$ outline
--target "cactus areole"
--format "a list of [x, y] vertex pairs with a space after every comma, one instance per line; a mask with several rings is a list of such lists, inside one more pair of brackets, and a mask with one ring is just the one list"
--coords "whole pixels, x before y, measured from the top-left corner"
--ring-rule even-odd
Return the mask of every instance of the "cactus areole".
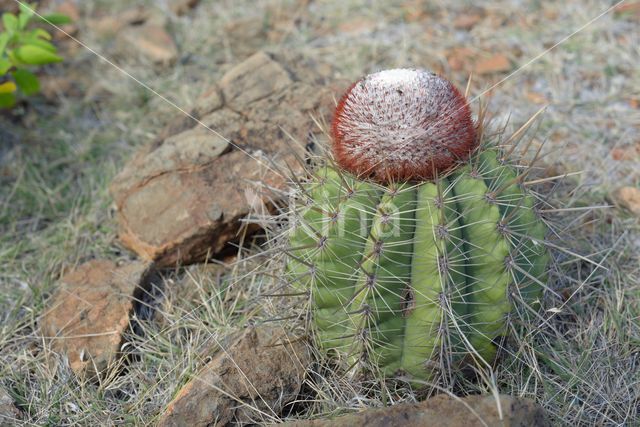
[[547, 229], [535, 210], [535, 199], [521, 183], [522, 173], [508, 163], [497, 146], [479, 141], [466, 98], [447, 80], [424, 70], [398, 69], [374, 73], [353, 84], [337, 105], [332, 128], [334, 162], [328, 161], [313, 170], [292, 206], [287, 271], [293, 285], [308, 292], [313, 334], [319, 346], [351, 371], [366, 370], [386, 376], [401, 374], [424, 380], [470, 363], [483, 367], [493, 362], [507, 332], [510, 318], [538, 308], [545, 281], [549, 256], [544, 241]]

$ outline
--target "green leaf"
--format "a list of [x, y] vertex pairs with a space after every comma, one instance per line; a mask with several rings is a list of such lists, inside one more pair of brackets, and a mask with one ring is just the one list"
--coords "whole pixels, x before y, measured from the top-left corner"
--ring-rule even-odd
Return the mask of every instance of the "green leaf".
[[1, 57], [3, 58], [0, 58], [0, 77], [4, 76], [9, 70], [13, 65], [11, 61], [5, 57]]
[[0, 93], [0, 108], [9, 108], [15, 105], [16, 99], [14, 94], [12, 93]]
[[47, 23], [54, 25], [63, 25], [71, 23], [72, 21], [69, 17], [63, 14], [57, 13], [53, 13], [41, 17], [40, 20]]
[[10, 38], [10, 35], [7, 33], [5, 32], [0, 34], [0, 56], [3, 54], [8, 43]]
[[26, 45], [32, 45], [37, 46], [43, 49], [55, 54], [57, 50], [55, 46], [49, 42], [48, 41], [33, 37], [30, 37], [24, 40], [23, 39], [23, 44]]
[[34, 14], [36, 6], [31, 4], [25, 3], [21, 1], [19, 4], [20, 13], [24, 15], [32, 16]]
[[25, 28], [31, 19], [35, 11], [35, 6], [30, 6], [21, 2], [19, 4], [20, 10], [20, 14], [18, 17], [18, 25], [21, 30]]
[[27, 70], [23, 69], [19, 69], [12, 73], [12, 74], [17, 85], [20, 90], [27, 96], [32, 95], [40, 91], [40, 86], [39, 81], [36, 75]]
[[15, 50], [15, 56], [21, 61], [26, 64], [33, 65], [42, 65], [62, 61], [61, 57], [50, 51], [39, 46], [30, 44], [22, 46]]
[[9, 59], [15, 67], [16, 66], [27, 65], [27, 64], [21, 61], [16, 55], [14, 50], [7, 50], [7, 52], [6, 52], [9, 58]]
[[18, 20], [15, 15], [14, 15], [10, 13], [4, 13], [2, 16], [2, 20], [4, 27], [5, 31], [11, 33], [15, 32], [18, 28]]
[[41, 28], [37, 28], [33, 30], [32, 30], [30, 34], [31, 37], [35, 38], [39, 38], [47, 40], [51, 40], [53, 38], [52, 37], [48, 32]]

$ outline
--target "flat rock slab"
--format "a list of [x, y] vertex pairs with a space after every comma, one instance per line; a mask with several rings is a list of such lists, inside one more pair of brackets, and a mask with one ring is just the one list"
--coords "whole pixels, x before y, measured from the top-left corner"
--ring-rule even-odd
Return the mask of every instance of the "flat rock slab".
[[128, 329], [131, 316], [134, 309], [134, 302], [149, 282], [152, 268], [149, 263], [135, 262], [119, 265], [109, 260], [94, 260], [83, 264], [63, 277], [59, 287], [49, 303], [48, 309], [41, 320], [41, 331], [53, 351], [66, 355], [71, 368], [77, 375], [93, 377], [103, 372], [118, 359], [123, 341], [123, 333]]
[[392, 426], [415, 427], [484, 427], [489, 426], [512, 427], [546, 427], [551, 425], [547, 420], [543, 408], [528, 399], [515, 398], [507, 395], [499, 395], [499, 406], [495, 396], [470, 396], [458, 399], [445, 395], [439, 395], [420, 403], [414, 404], [402, 404], [380, 409], [370, 409], [359, 413], [347, 415], [327, 420], [309, 420], [284, 423], [286, 427], [382, 427]]
[[[267, 208], [278, 190], [286, 187], [287, 164], [300, 174], [302, 170], [296, 156], [304, 156], [305, 145], [311, 140], [324, 138], [314, 119], [328, 120], [334, 105], [333, 91], [318, 83], [319, 78], [311, 62], [289, 61], [260, 51], [228, 71], [215, 86], [207, 90], [191, 111], [203, 124], [197, 123], [185, 116], [178, 117], [158, 139], [138, 152], [113, 181], [110, 190], [116, 204], [120, 238], [123, 244], [147, 260], [152, 260], [160, 267], [199, 262], [208, 254], [217, 255], [229, 242], [238, 241], [241, 221], [256, 205], [253, 195], [258, 194]], [[258, 228], [253, 225], [245, 230], [250, 232]]]
[[263, 326], [248, 328], [233, 345], [222, 351], [210, 362], [183, 388], [169, 405], [159, 421], [158, 426], [195, 426], [226, 425], [230, 423], [249, 424], [256, 424], [277, 420], [284, 405], [294, 400], [300, 391], [307, 367], [311, 362], [311, 356], [305, 342], [298, 340], [290, 340], [281, 327], [273, 326]]

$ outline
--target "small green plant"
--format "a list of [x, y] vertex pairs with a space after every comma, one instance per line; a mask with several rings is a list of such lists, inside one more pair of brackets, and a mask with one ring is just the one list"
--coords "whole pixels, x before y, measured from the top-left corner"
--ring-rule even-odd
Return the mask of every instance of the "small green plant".
[[28, 28], [34, 19], [51, 24], [62, 25], [71, 22], [67, 16], [60, 14], [51, 14], [44, 16], [35, 15], [35, 5], [20, 3], [20, 11], [18, 15], [10, 13], [3, 13], [2, 18], [3, 30], [0, 34], [0, 108], [9, 108], [15, 104], [18, 91], [27, 96], [37, 93], [40, 89], [39, 81], [36, 75], [31, 71], [34, 67], [62, 61], [55, 46], [50, 42], [51, 36], [47, 31], [41, 28]]

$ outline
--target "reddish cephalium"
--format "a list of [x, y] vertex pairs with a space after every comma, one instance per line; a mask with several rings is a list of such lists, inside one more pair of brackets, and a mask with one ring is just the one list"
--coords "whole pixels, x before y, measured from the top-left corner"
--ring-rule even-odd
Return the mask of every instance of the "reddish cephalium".
[[448, 80], [427, 71], [412, 69], [391, 69], [371, 74], [353, 84], [341, 99], [337, 107], [332, 124], [333, 148], [335, 159], [340, 167], [360, 177], [368, 177], [379, 182], [430, 180], [453, 167], [458, 161], [466, 159], [476, 146], [476, 131], [466, 99]]

